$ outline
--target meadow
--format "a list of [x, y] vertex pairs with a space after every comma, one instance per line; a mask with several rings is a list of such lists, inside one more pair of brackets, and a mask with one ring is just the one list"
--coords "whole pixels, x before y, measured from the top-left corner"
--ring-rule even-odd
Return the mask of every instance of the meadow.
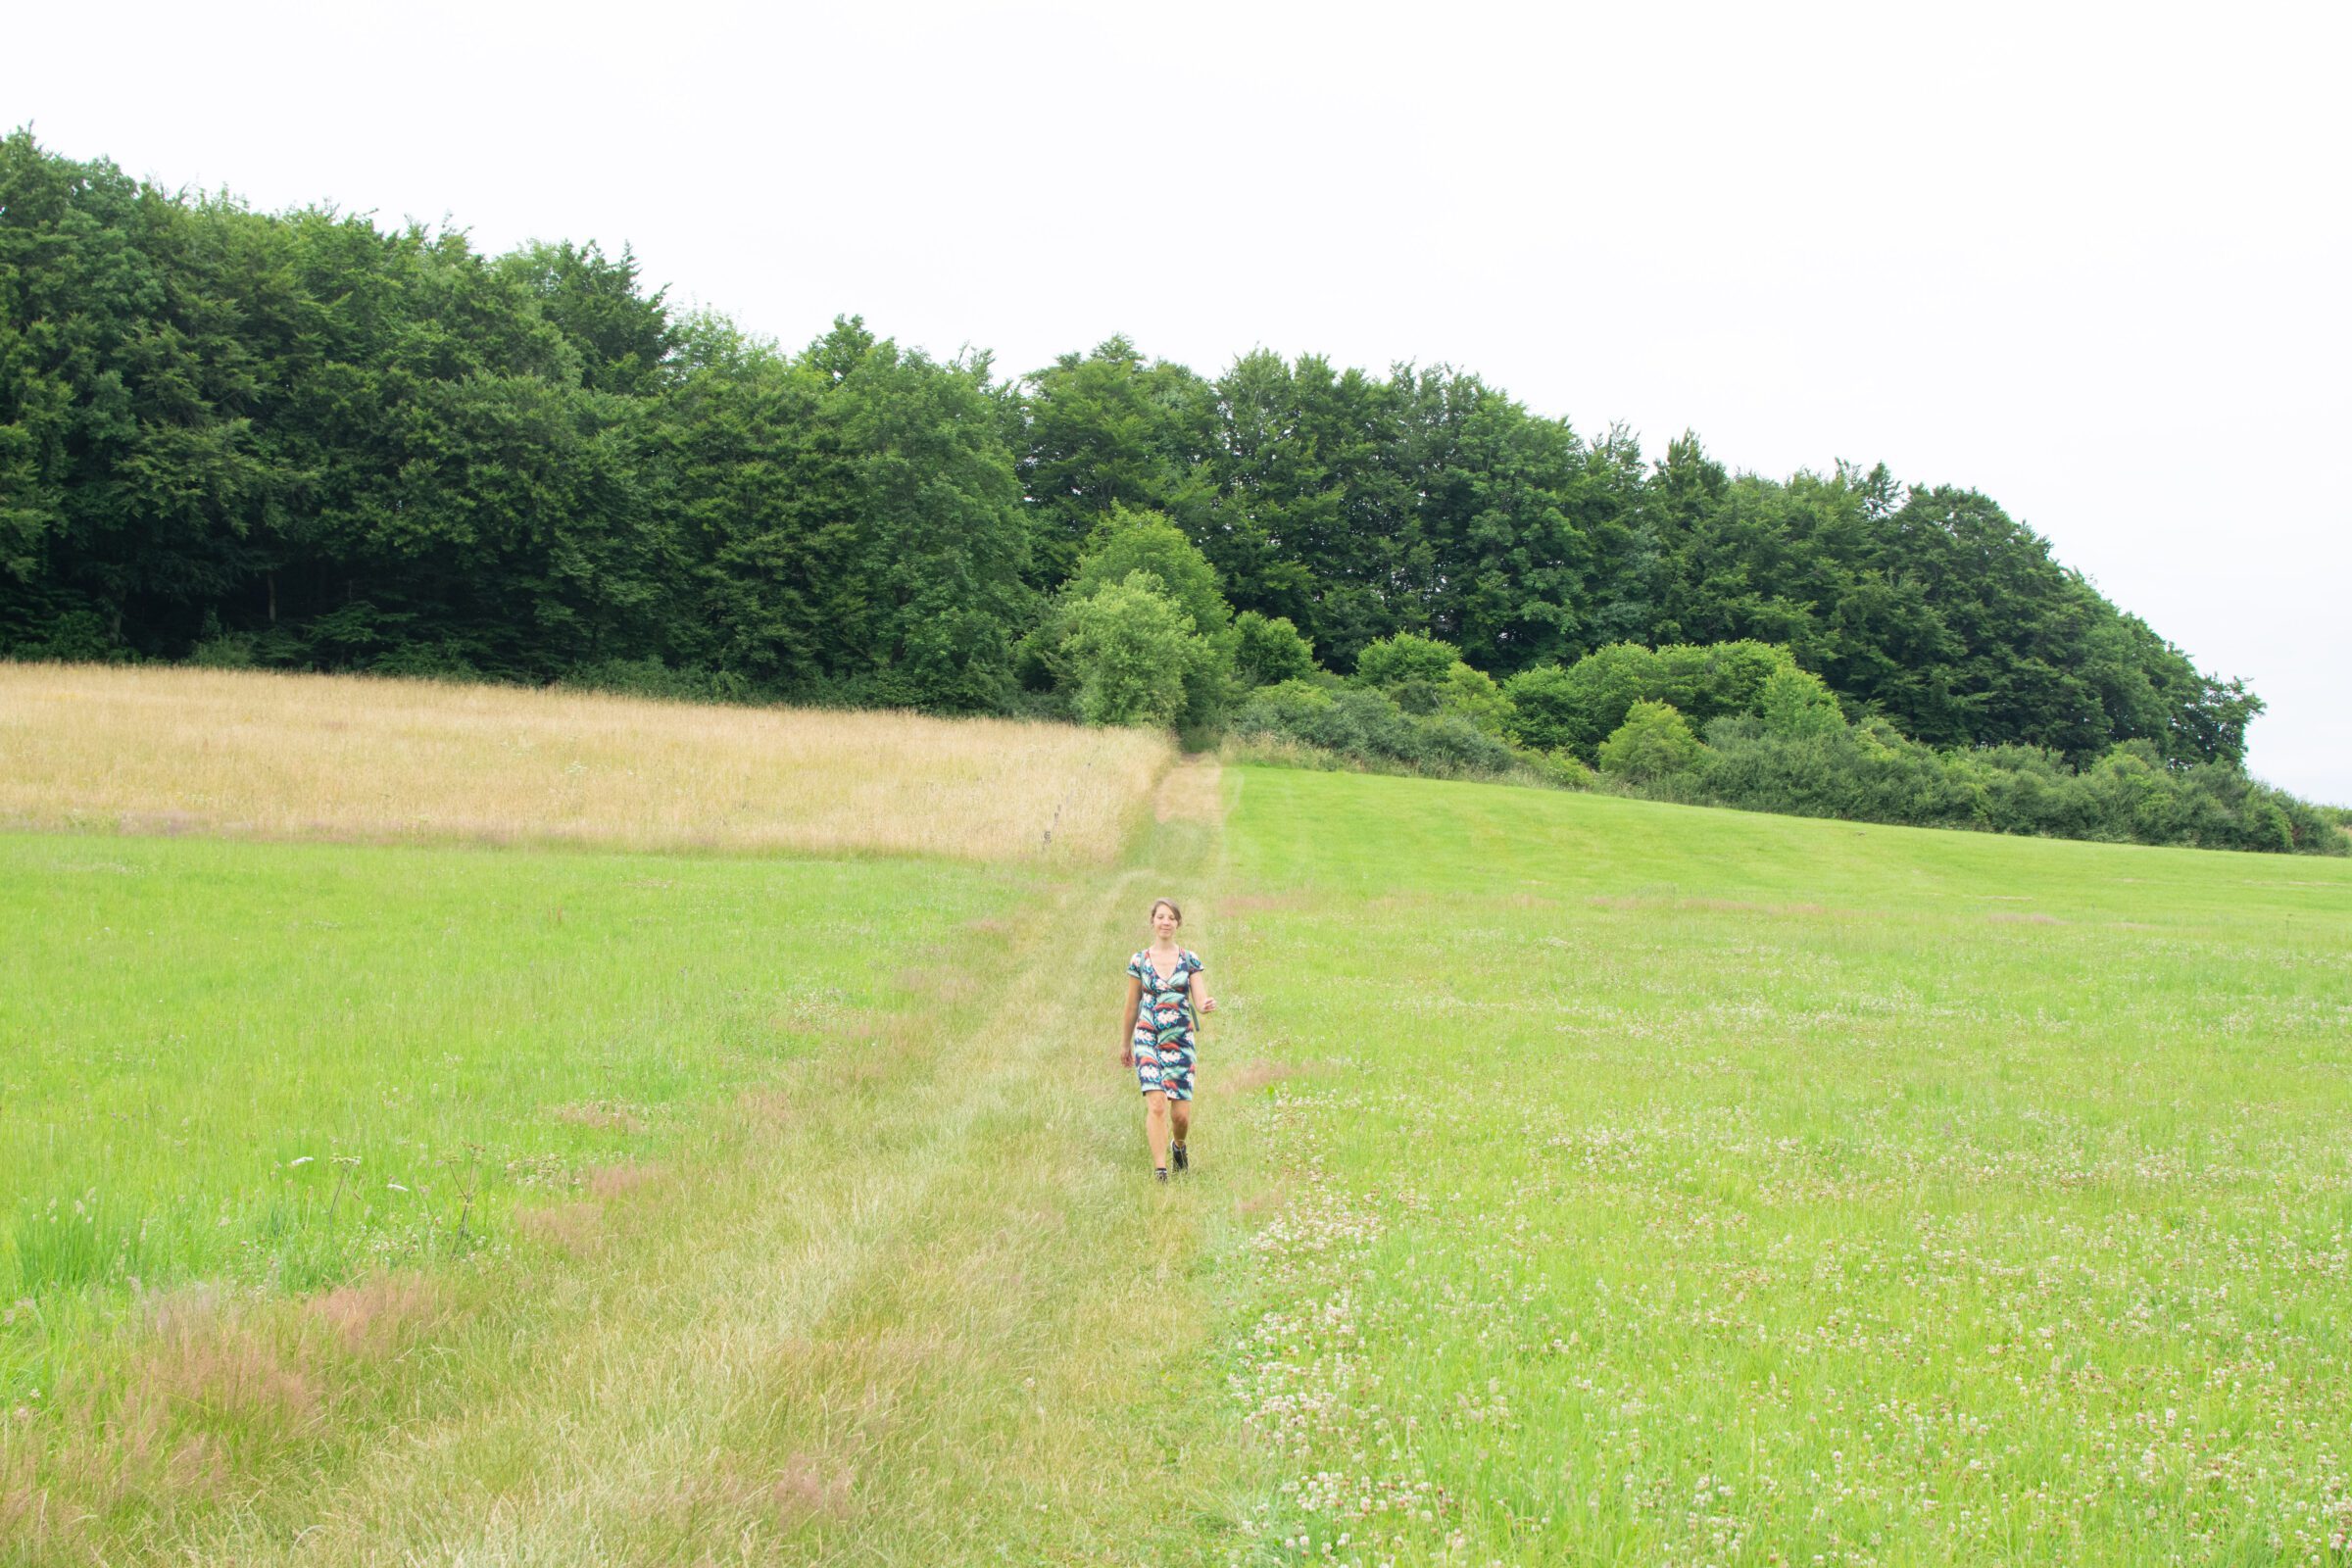
[[[85, 750], [22, 809], [62, 829], [0, 842], [0, 1563], [1494, 1563], [2345, 1562], [2352, 1509], [2352, 867], [2325, 861], [1864, 827], [1487, 785], [1193, 762], [1114, 750], [942, 761], [941, 773], [1028, 779], [1029, 800], [1098, 798], [1082, 854], [964, 818], [970, 837], [918, 854], [878, 803], [855, 844], [642, 853], [631, 808], [538, 834], [515, 793], [492, 844], [263, 842], [385, 837], [330, 804], [373, 791], [413, 819], [402, 771], [301, 793], [329, 763], [258, 775], [252, 794], [170, 839], [133, 833], [171, 779]], [[1120, 968], [1155, 895], [1178, 895], [1222, 1004], [1204, 1044], [1197, 1170], [1168, 1190], [1150, 1185], [1115, 1043]], [[339, 697], [430, 708], [437, 782], [509, 765], [454, 688], [347, 681]], [[693, 731], [730, 711], [634, 704], [694, 776]], [[766, 745], [793, 716], [747, 714], [716, 755]], [[903, 808], [938, 782], [899, 777], [874, 799]]]
[[[1212, 1511], [1247, 1457], [1206, 1370], [1207, 1315], [1140, 1348], [1119, 1331], [1190, 1286], [1205, 1228], [1180, 1208], [1136, 1206], [1124, 1118], [1102, 1116], [1108, 1029], [1087, 978], [1125, 961], [1111, 901], [1140, 904], [1162, 875], [1198, 877], [1219, 799], [1214, 766], [1173, 768], [1164, 739], [899, 718], [732, 710], [390, 682], [183, 681], [48, 666], [15, 671], [3, 745], [21, 819], [83, 829], [0, 835], [0, 1562], [497, 1560], [984, 1560], [1009, 1538], [1074, 1562], [1185, 1526], [1130, 1513], [1136, 1485]], [[670, 783], [534, 820], [531, 790], [582, 752], [650, 778], [646, 737]], [[1183, 1393], [1209, 1460], [1099, 1463]], [[748, 769], [774, 809], [754, 832], [703, 814], [728, 768]], [[637, 853], [645, 804], [676, 792], [669, 822], [698, 853]], [[267, 723], [220, 720], [220, 705], [275, 705]], [[808, 808], [879, 769], [863, 802]], [[343, 752], [350, 735], [416, 742]]]
[[[0, 1037], [13, 1045], [0, 1063], [0, 1299], [44, 1301], [87, 1284], [158, 1288], [196, 1278], [312, 1291], [362, 1269], [462, 1254], [511, 1230], [516, 1203], [572, 1196], [612, 1167], [667, 1158], [707, 1102], [755, 1083], [777, 1063], [840, 1039], [869, 1044], [923, 986], [921, 966], [951, 940], [988, 952], [1003, 918], [1036, 899], [1037, 872], [942, 861], [686, 858], [17, 835], [0, 839]], [[0, 1365], [0, 1400], [39, 1369]]]
[[2352, 877], [2330, 863], [1811, 822], [1457, 784], [1250, 770], [1231, 824], [1223, 928], [1250, 1050], [1286, 1069], [1258, 1128], [1288, 1170], [1292, 1202], [1259, 1235], [1256, 1315], [1237, 1330], [1236, 1400], [1290, 1472], [1258, 1530], [1294, 1557], [1353, 1562], [2344, 1562], [2352, 1518]]

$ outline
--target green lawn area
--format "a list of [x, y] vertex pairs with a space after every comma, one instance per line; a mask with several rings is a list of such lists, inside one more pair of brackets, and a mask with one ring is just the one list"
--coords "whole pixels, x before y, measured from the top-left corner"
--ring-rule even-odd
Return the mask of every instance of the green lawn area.
[[374, 1267], [428, 1261], [504, 1245], [515, 1205], [568, 1198], [604, 1166], [667, 1158], [697, 1133], [699, 1109], [822, 1041], [857, 1039], [929, 991], [925, 972], [988, 919], [1001, 927], [1038, 893], [1039, 878], [1017, 870], [895, 858], [754, 859], [13, 835], [0, 843], [0, 1300], [24, 1303], [0, 1341], [0, 1379], [32, 1377], [38, 1323], [125, 1290], [211, 1278], [309, 1291]]
[[1258, 1531], [1301, 1557], [1369, 1562], [2344, 1562], [2352, 1495], [2352, 866], [2319, 860], [2006, 839], [1697, 810], [1517, 789], [1250, 768], [1240, 775], [1217, 949], [1248, 1052], [1290, 1067], [1257, 1115], [1295, 1200], [1259, 1238], [1262, 1276], [1232, 1333], [1240, 1401], [1291, 1476]]
[[[891, 858], [743, 858], [53, 836], [0, 837], [0, 1564], [99, 1560], [1193, 1564], [2346, 1562], [2352, 1473], [2352, 863], [1860, 827], [1541, 791], [1250, 766], [1224, 770], [1225, 820], [1174, 812], [1099, 874]], [[1181, 900], [1222, 1005], [1204, 1031], [1196, 1172], [1165, 1190], [1147, 1179], [1132, 1080], [1114, 1065], [1121, 967], [1160, 893]]]

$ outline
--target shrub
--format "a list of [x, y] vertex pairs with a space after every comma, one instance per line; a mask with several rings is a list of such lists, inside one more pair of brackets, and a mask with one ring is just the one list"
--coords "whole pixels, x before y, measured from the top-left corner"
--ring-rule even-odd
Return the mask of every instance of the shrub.
[[60, 612], [35, 638], [15, 643], [6, 650], [8, 657], [30, 661], [119, 663], [132, 661], [134, 655], [114, 632], [110, 618], [93, 610], [75, 609]]
[[1442, 712], [1425, 716], [1408, 713], [1385, 694], [1356, 687], [1329, 690], [1296, 679], [1259, 690], [1234, 714], [1233, 733], [1246, 740], [1298, 743], [1366, 765], [1400, 767], [1443, 775], [1500, 775], [1522, 770], [1524, 761], [1506, 745], [1458, 714]]
[[1681, 713], [1669, 704], [1643, 700], [1633, 704], [1624, 722], [1598, 747], [1600, 771], [1639, 784], [1652, 783], [1696, 769], [1705, 752]]
[[1846, 723], [1836, 698], [1818, 676], [1788, 663], [1774, 668], [1760, 684], [1753, 704], [1766, 729], [1777, 735], [1801, 736], [1842, 731]]
[[1159, 591], [1191, 616], [1195, 633], [1212, 638], [1223, 632], [1233, 616], [1214, 567], [1179, 528], [1160, 514], [1115, 507], [1088, 536], [1083, 555], [1063, 591], [1072, 602], [1127, 581], [1138, 570], [1156, 577]]
[[1652, 656], [1645, 696], [1672, 704], [1693, 723], [1702, 726], [1715, 717], [1758, 710], [1763, 689], [1777, 672], [1795, 669], [1793, 657], [1784, 647], [1751, 640], [1710, 644], [1660, 646]]
[[1595, 770], [1568, 750], [1527, 754], [1527, 763], [1534, 776], [1542, 782], [1556, 788], [1584, 791], [1595, 788], [1599, 781]]
[[1234, 684], [1246, 691], [1311, 676], [1317, 668], [1310, 643], [1287, 617], [1269, 617], [1251, 610], [1234, 616]]
[[1457, 661], [1438, 687], [1440, 710], [1459, 717], [1493, 738], [1503, 739], [1507, 736], [1510, 704], [1492, 677]]
[[1459, 649], [1448, 643], [1409, 633], [1399, 633], [1367, 645], [1358, 656], [1354, 678], [1363, 685], [1385, 691], [1414, 680], [1442, 686], [1461, 660]]
[[[713, 671], [698, 668], [672, 668], [658, 658], [637, 660], [606, 660], [577, 665], [563, 676], [562, 686], [670, 701], [717, 703], [740, 703], [752, 701], [756, 695], [748, 679], [739, 673]], [[829, 706], [808, 695], [801, 697], [809, 706]]]
[[1545, 753], [1582, 744], [1587, 739], [1580, 684], [1565, 666], [1545, 663], [1521, 671], [1502, 683], [1501, 692], [1507, 704], [1509, 737], [1524, 748]]
[[256, 641], [251, 634], [216, 631], [195, 644], [187, 659], [187, 663], [200, 667], [221, 669], [249, 668], [258, 663]]
[[1180, 530], [1157, 514], [1115, 509], [1089, 537], [1087, 552], [1041, 624], [1015, 650], [1014, 667], [1024, 686], [1063, 688], [1081, 715], [1088, 713], [1087, 673], [1072, 664], [1070, 654], [1086, 603], [1106, 592], [1132, 583], [1140, 574], [1189, 620], [1189, 633], [1200, 640], [1182, 662], [1181, 705], [1166, 721], [1198, 734], [1215, 725], [1225, 710], [1236, 640], [1230, 612], [1212, 566]]
[[2123, 742], [2081, 770], [2050, 750], [2019, 745], [1941, 752], [1903, 736], [1882, 718], [1852, 727], [1777, 728], [1770, 717], [1731, 717], [1708, 725], [1704, 796], [1715, 804], [1796, 814], [2094, 840], [2326, 854], [2345, 854], [2346, 842], [2317, 809], [2216, 762], [2182, 769], [2167, 766], [2152, 742]]
[[1649, 649], [1624, 642], [1599, 649], [1568, 666], [1543, 666], [1516, 674], [1503, 689], [1510, 704], [1514, 738], [1530, 749], [1550, 750], [1566, 746], [1590, 762], [1599, 742], [1622, 724], [1634, 704], [1650, 695], [1653, 660]]
[[1452, 644], [1409, 633], [1401, 633], [1367, 646], [1358, 659], [1355, 681], [1385, 694], [1406, 712], [1420, 716], [1453, 715], [1495, 740], [1505, 739], [1510, 705], [1493, 678], [1463, 662]]
[[484, 674], [456, 643], [446, 641], [400, 644], [368, 661], [367, 666], [369, 672], [383, 675], [462, 681], [480, 681]]
[[1216, 652], [1198, 632], [1192, 615], [1165, 594], [1154, 574], [1137, 569], [1119, 583], [1102, 587], [1068, 606], [1063, 653], [1076, 683], [1076, 708], [1084, 721], [1096, 724], [1169, 726], [1187, 712], [1190, 688], [1202, 672], [1216, 664]]
[[[1567, 746], [1589, 760], [1595, 757], [1598, 742], [1622, 725], [1636, 703], [1653, 701], [1671, 704], [1690, 723], [1701, 726], [1719, 716], [1756, 711], [1776, 675], [1801, 673], [1786, 648], [1753, 640], [1702, 645], [1669, 645], [1653, 650], [1630, 642], [1605, 645], [1568, 666], [1535, 666], [1513, 677], [1502, 689], [1509, 706], [1510, 735], [1523, 746], [1545, 751]], [[1828, 698], [1827, 688], [1814, 679], [1811, 685]], [[1794, 695], [1784, 688], [1784, 701]]]

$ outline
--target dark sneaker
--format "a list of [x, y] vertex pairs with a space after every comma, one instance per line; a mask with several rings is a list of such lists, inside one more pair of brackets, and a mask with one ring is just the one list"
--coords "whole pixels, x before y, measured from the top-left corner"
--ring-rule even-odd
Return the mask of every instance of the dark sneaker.
[[1187, 1151], [1184, 1145], [1178, 1144], [1172, 1147], [1172, 1169], [1179, 1174], [1189, 1170], [1189, 1162]]
[[1165, 1167], [1154, 1167], [1154, 1179], [1161, 1184], [1166, 1184], [1169, 1180], [1169, 1170]]

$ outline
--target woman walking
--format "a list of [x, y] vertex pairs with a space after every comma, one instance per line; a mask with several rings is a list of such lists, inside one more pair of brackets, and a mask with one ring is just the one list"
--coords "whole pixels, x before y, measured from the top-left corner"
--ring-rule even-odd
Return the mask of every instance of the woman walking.
[[1129, 978], [1121, 1064], [1133, 1068], [1145, 1100], [1145, 1128], [1156, 1181], [1167, 1182], [1171, 1162], [1178, 1173], [1189, 1169], [1186, 1142], [1189, 1133], [1196, 1058], [1198, 1015], [1213, 1012], [1215, 1004], [1202, 980], [1204, 965], [1198, 955], [1176, 944], [1183, 914], [1173, 901], [1162, 898], [1152, 906], [1152, 944], [1133, 956], [1126, 971]]

